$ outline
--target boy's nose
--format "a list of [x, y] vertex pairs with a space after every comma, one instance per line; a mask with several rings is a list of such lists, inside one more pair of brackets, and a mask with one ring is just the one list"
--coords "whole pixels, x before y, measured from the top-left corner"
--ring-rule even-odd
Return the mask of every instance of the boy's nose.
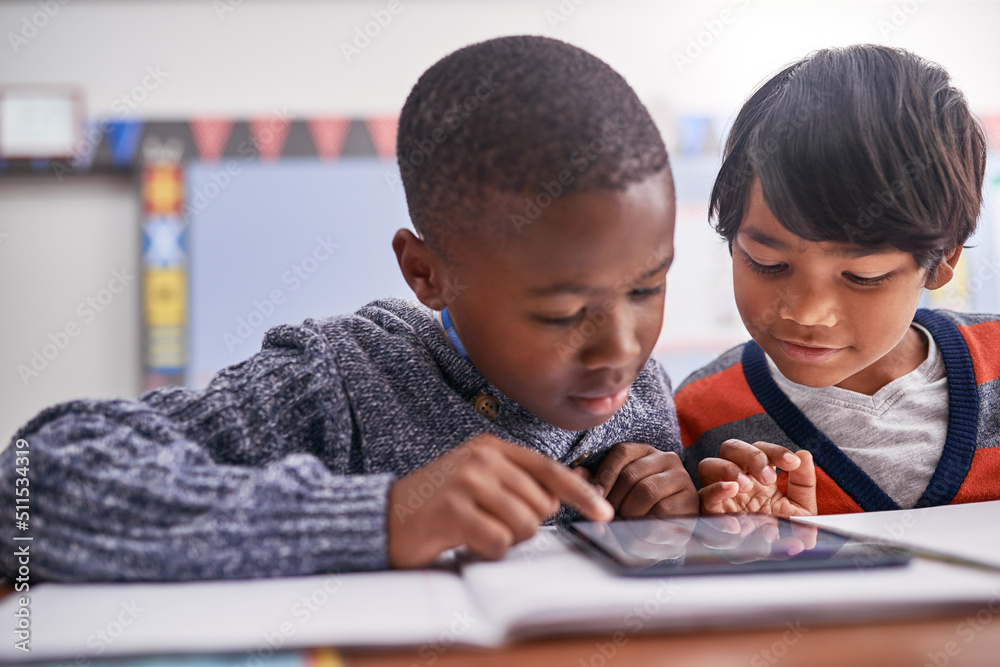
[[605, 321], [594, 326], [592, 334], [582, 350], [581, 358], [585, 367], [590, 370], [602, 368], [612, 368], [629, 365], [641, 353], [642, 347], [637, 335], [634, 318], [627, 307], [621, 306], [606, 314]]
[[789, 289], [778, 296], [779, 301], [778, 312], [780, 317], [804, 326], [833, 326], [836, 322], [836, 305], [835, 300], [829, 290], [819, 289], [813, 286], [803, 285], [793, 289]]

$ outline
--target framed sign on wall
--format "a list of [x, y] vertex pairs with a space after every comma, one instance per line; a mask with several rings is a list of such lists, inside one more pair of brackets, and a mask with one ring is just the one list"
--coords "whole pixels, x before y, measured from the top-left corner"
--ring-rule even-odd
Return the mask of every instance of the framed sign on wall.
[[79, 88], [72, 86], [42, 85], [10, 85], [0, 87], [0, 159], [54, 159], [70, 157], [81, 139], [86, 118], [83, 93]]

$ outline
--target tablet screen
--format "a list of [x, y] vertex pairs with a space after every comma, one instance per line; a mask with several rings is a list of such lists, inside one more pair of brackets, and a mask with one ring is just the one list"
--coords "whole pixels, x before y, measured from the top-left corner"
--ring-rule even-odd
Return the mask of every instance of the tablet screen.
[[684, 574], [836, 568], [863, 568], [903, 564], [909, 561], [909, 555], [868, 541], [849, 538], [806, 524], [795, 523], [773, 516], [744, 514], [712, 516], [684, 516], [667, 519], [648, 518], [615, 520], [610, 522], [573, 522], [560, 527], [578, 546], [618, 573], [651, 576], [670, 576]]

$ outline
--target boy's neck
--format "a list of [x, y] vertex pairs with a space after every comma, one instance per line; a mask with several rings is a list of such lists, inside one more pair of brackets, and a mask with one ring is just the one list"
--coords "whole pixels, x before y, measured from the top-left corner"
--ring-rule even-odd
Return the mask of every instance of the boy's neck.
[[920, 330], [911, 325], [895, 348], [875, 363], [834, 386], [867, 395], [872, 395], [891, 382], [915, 370], [927, 359], [929, 347], [926, 337]]

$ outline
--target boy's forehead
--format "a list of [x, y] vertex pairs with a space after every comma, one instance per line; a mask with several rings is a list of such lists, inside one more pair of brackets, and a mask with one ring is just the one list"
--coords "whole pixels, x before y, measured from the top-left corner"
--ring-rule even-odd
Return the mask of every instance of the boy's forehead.
[[470, 262], [476, 270], [502, 270], [528, 294], [535, 296], [592, 291], [598, 285], [609, 281], [631, 283], [642, 280], [669, 267], [673, 257], [674, 204], [672, 191], [664, 190], [661, 180], [652, 183], [644, 182], [622, 190], [601, 190], [573, 195], [556, 202], [528, 225], [517, 230], [511, 229], [493, 243], [480, 243], [476, 255], [487, 255], [492, 261]]
[[[528, 297], [541, 298], [565, 295], [589, 295], [605, 291], [608, 286], [596, 279], [592, 272], [584, 275], [575, 274], [575, 277], [565, 278], [548, 275], [536, 275], [525, 291]], [[646, 261], [626, 269], [614, 282], [614, 286], [629, 287], [634, 284], [643, 282], [667, 270], [673, 262], [673, 247], [661, 247], [650, 253]], [[572, 276], [576, 272], [564, 271]]]

